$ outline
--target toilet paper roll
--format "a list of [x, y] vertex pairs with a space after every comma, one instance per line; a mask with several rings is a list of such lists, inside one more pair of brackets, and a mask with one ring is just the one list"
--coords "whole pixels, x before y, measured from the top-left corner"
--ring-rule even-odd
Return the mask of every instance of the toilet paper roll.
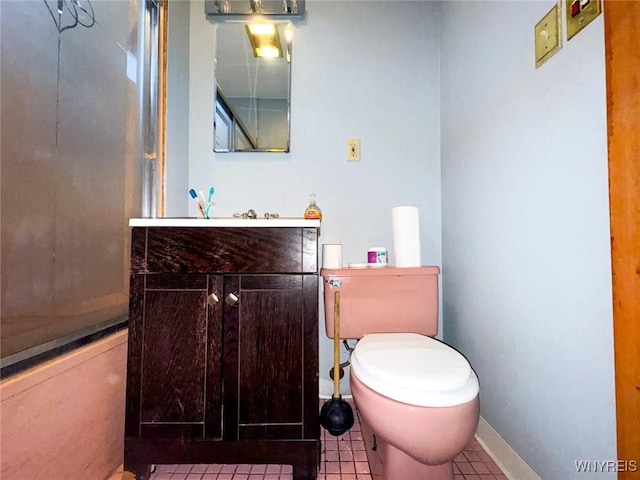
[[421, 267], [421, 260], [420, 227], [419, 222], [419, 210], [417, 206], [400, 206], [392, 209], [392, 218], [394, 249], [395, 266], [402, 268]]
[[332, 269], [338, 269], [342, 268], [342, 244], [323, 244], [322, 249], [322, 264], [323, 268]]

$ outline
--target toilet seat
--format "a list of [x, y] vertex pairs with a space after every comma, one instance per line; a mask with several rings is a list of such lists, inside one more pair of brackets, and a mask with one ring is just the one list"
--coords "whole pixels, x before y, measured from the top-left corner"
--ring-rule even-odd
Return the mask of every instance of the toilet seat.
[[455, 406], [471, 401], [478, 395], [479, 387], [477, 376], [464, 356], [451, 347], [435, 339], [415, 333], [366, 334], [357, 344], [351, 355], [351, 372], [364, 384], [378, 393], [394, 400], [416, 406], [433, 407], [442, 407]]

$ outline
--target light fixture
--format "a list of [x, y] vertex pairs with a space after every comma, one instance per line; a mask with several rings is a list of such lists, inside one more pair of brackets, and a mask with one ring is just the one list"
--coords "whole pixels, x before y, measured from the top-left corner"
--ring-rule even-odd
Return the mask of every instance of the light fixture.
[[285, 37], [286, 41], [287, 49], [286, 55], [287, 63], [291, 63], [291, 50], [292, 36], [293, 36], [292, 32], [292, 28], [291, 24], [288, 24], [285, 29]]
[[245, 25], [252, 48], [254, 56], [258, 58], [281, 58], [283, 55], [278, 29], [275, 24], [267, 23], [255, 23]]

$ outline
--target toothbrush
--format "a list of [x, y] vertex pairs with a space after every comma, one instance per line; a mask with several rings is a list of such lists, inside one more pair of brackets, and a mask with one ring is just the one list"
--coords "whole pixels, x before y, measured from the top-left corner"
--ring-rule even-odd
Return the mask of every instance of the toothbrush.
[[206, 212], [207, 217], [208, 219], [209, 213], [209, 209], [211, 205], [212, 198], [215, 191], [214, 187], [211, 187], [209, 191], [209, 195], [208, 200]]
[[189, 193], [192, 198], [196, 200], [198, 208], [203, 217], [207, 218], [206, 217], [206, 215], [202, 205], [198, 200], [198, 196], [194, 189], [190, 189], [189, 192]]
[[199, 191], [199, 196], [201, 199], [201, 205], [206, 205], [206, 207], [203, 207], [204, 211], [203, 216], [208, 219], [209, 204], [208, 204], [205, 196], [202, 190]]

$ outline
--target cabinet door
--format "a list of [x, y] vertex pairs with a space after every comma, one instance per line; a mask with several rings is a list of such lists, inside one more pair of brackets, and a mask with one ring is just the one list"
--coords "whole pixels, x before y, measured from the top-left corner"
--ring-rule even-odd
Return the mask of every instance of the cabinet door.
[[203, 275], [133, 275], [131, 283], [129, 358], [129, 380], [127, 402], [127, 437], [145, 438], [221, 438], [222, 383], [221, 376], [221, 303], [216, 303], [215, 297], [221, 297], [222, 277]]
[[[305, 275], [243, 275], [239, 276], [225, 276], [224, 335], [224, 365], [225, 409], [224, 438], [229, 440], [264, 439], [302, 439], [304, 432], [303, 412], [304, 350], [303, 335], [305, 311], [303, 289]], [[239, 299], [235, 303], [230, 295], [234, 295]]]

